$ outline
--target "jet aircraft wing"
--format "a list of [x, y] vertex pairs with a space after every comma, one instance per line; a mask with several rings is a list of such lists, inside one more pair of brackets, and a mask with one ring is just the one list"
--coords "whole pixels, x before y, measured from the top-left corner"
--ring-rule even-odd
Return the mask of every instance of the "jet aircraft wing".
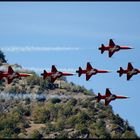
[[129, 79], [134, 75], [131, 75], [127, 74], [127, 80], [131, 80]]
[[112, 100], [109, 101], [105, 100], [105, 106], [107, 106], [111, 101]]
[[109, 41], [109, 46], [110, 46], [114, 47], [115, 45], [115, 44], [111, 38]]
[[86, 70], [88, 71], [92, 69], [93, 69], [93, 68], [89, 62], [87, 64]]
[[116, 51], [109, 51], [109, 57], [111, 57], [115, 52]]
[[55, 72], [57, 72], [57, 70], [55, 66], [56, 65], [52, 65], [52, 70], [50, 71]]
[[57, 78], [58, 77], [53, 78], [52, 76], [51, 78], [51, 82], [54, 83], [54, 82]]
[[7, 77], [8, 83], [8, 84], [12, 84], [11, 83], [13, 79], [14, 78], [11, 78]]
[[88, 81], [91, 77], [93, 74], [90, 74], [90, 76], [87, 72], [86, 74], [86, 80]]
[[133, 68], [132, 64], [129, 62], [128, 65], [127, 69], [130, 70], [134, 69]]
[[11, 66], [8, 67], [8, 72], [9, 74], [13, 74], [14, 72]]
[[106, 97], [109, 97], [111, 94], [110, 90], [108, 89], [110, 88], [106, 88], [106, 94], [105, 92]]

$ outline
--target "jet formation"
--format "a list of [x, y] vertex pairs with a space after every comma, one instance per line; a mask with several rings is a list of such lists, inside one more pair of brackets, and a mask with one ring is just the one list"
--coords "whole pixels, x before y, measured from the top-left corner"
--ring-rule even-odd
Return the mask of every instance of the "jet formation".
[[108, 46], [104, 46], [104, 44], [100, 45], [102, 46], [97, 49], [101, 50], [101, 54], [105, 53], [104, 52], [104, 51], [108, 51], [108, 56], [111, 57], [112, 57], [112, 56], [114, 53], [119, 51], [122, 50], [133, 49], [131, 47], [127, 46], [120, 46], [115, 44], [111, 38], [109, 41], [109, 45]]
[[[58, 71], [55, 65], [52, 65], [51, 72], [47, 72], [45, 69], [41, 75], [42, 77], [43, 75], [43, 79], [50, 78], [50, 82], [53, 83], [59, 78], [63, 76], [72, 76], [76, 74], [65, 72]], [[15, 72], [10, 65], [9, 67], [8, 65], [8, 71], [0, 71], [0, 80], [4, 78], [8, 79], [7, 80], [7, 83], [10, 84], [12, 83], [13, 79], [18, 78], [31, 76], [33, 74], [23, 73]], [[133, 49], [128, 46], [124, 46], [116, 45], [111, 38], [110, 40], [109, 40], [109, 44], [108, 46], [104, 46], [104, 44], [100, 45], [102, 46], [97, 49], [101, 50], [101, 54], [105, 53], [104, 52], [104, 51], [108, 51], [108, 55], [110, 59], [114, 53], [119, 51], [122, 50]], [[76, 73], [78, 73], [78, 77], [79, 77], [83, 74], [87, 75], [86, 76], [86, 82], [87, 80], [88, 82], [92, 75], [95, 75], [99, 73], [108, 73], [111, 71], [105, 70], [100, 70], [92, 67], [90, 63], [91, 62], [87, 62], [86, 69], [82, 69], [80, 66], [78, 70], [76, 70]], [[110, 88], [106, 88], [106, 91], [105, 95], [100, 95], [102, 94], [98, 93], [98, 97], [97, 95], [95, 98], [98, 103], [101, 99], [104, 99], [105, 101], [105, 106], [109, 105], [109, 104], [112, 100], [121, 99], [126, 99], [129, 97], [123, 96], [119, 96], [111, 93], [109, 89]], [[127, 81], [131, 79], [132, 76], [137, 74], [140, 73], [140, 70], [132, 66], [131, 62], [129, 62], [127, 67], [128, 68], [124, 70], [121, 66], [119, 70], [116, 71], [118, 72], [120, 77], [124, 74], [128, 75], [127, 76]]]

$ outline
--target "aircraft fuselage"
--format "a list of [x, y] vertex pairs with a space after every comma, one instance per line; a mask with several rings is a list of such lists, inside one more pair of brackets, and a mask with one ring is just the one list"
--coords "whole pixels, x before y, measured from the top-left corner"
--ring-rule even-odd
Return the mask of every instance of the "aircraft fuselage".
[[127, 72], [128, 75], [136, 75], [138, 72], [138, 70], [134, 68], [135, 69], [131, 69], [133, 70]]
[[105, 100], [109, 102], [116, 99], [116, 95], [112, 94], [110, 96], [106, 97], [105, 96]]
[[92, 69], [86, 72], [88, 75], [96, 74], [97, 72], [97, 70], [96, 69]]
[[112, 47], [109, 46], [109, 51], [114, 52], [119, 51], [120, 50], [120, 46], [116, 45]]
[[55, 72], [57, 73], [52, 73], [51, 77], [52, 76], [54, 78], [61, 77], [62, 76], [62, 72]]
[[16, 72], [13, 73], [8, 75], [8, 78], [11, 79], [18, 78], [19, 76], [20, 75]]

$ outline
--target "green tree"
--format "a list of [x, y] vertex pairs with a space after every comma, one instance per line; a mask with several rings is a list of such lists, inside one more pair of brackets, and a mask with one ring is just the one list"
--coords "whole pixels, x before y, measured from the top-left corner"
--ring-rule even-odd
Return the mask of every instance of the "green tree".
[[4, 53], [0, 50], [0, 64], [5, 63], [7, 63], [7, 59], [6, 61]]
[[35, 130], [31, 133], [30, 138], [37, 139], [41, 139], [42, 138], [42, 134], [40, 134], [38, 130]]
[[62, 118], [58, 118], [56, 124], [55, 122], [55, 127], [56, 131], [62, 131], [65, 127], [65, 123], [63, 119]]
[[127, 131], [129, 130], [126, 131], [122, 134], [121, 138], [130, 138], [131, 139], [138, 138], [136, 134], [132, 131]]
[[52, 98], [51, 101], [53, 104], [60, 103], [61, 101], [61, 99], [56, 97], [54, 98]]
[[66, 118], [73, 114], [72, 108], [73, 110], [72, 105], [71, 107], [68, 103], [66, 106], [65, 105], [62, 111], [63, 114]]
[[47, 106], [46, 106], [48, 111], [50, 112], [50, 121], [55, 121], [57, 119], [59, 107], [58, 109], [57, 104], [55, 104], [49, 103], [51, 104], [47, 104]]
[[82, 134], [86, 135], [89, 135], [89, 132], [88, 127], [87, 127], [83, 124], [76, 124], [76, 127], [75, 127], [77, 131], [78, 129], [79, 135], [84, 135]]
[[75, 98], [71, 98], [68, 102], [69, 105], [71, 106], [75, 106], [77, 104], [77, 100]]
[[78, 118], [78, 122], [80, 123], [84, 123], [83, 124], [89, 121], [90, 119], [90, 118], [86, 112], [85, 111], [81, 111], [83, 112], [80, 112], [77, 114]]
[[68, 128], [75, 127], [75, 125], [76, 125], [78, 121], [78, 117], [73, 115], [68, 118], [67, 119], [65, 123], [65, 126]]
[[33, 121], [36, 123], [46, 123], [44, 122], [49, 121], [50, 117], [50, 111], [48, 110], [44, 107], [36, 106], [33, 110], [32, 115]]
[[47, 121], [45, 125], [46, 125], [46, 131], [45, 129], [46, 134], [51, 133], [49, 132], [54, 132], [55, 131], [55, 127], [54, 124], [53, 124], [49, 121]]

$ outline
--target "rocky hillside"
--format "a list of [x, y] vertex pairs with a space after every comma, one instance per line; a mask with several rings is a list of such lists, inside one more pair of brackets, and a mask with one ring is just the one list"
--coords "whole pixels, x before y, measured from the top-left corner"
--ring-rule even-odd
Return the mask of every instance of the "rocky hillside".
[[[81, 86], [77, 85], [73, 83], [68, 83], [66, 79], [62, 78], [56, 81], [54, 85], [49, 83], [49, 79], [44, 80], [34, 72], [29, 71], [25, 71], [33, 74], [33, 75], [29, 77], [21, 79], [15, 79], [12, 83], [8, 85], [6, 79], [0, 80], [0, 138], [137, 138], [134, 128], [130, 126], [127, 120], [123, 120], [119, 115], [114, 113], [110, 105], [106, 107], [104, 106], [103, 102], [97, 103], [94, 99], [95, 95], [92, 90], [88, 90]], [[26, 70], [19, 70], [24, 71]]]

